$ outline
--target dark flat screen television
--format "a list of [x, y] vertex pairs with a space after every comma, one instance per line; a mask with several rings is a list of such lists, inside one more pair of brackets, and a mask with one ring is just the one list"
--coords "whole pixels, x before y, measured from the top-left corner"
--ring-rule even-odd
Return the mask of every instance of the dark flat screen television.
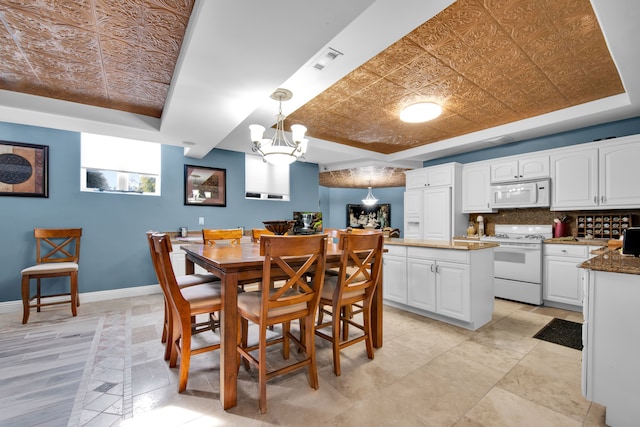
[[640, 256], [640, 227], [632, 227], [625, 230], [624, 234], [622, 250], [622, 254], [627, 255], [632, 255], [636, 257]]

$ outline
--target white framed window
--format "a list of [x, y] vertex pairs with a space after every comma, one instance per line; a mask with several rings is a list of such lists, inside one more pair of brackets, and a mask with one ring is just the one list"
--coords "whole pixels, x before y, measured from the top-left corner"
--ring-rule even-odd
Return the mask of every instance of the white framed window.
[[157, 143], [121, 138], [85, 133], [81, 133], [81, 191], [153, 195], [160, 196], [161, 158], [161, 145]]
[[245, 198], [250, 199], [288, 201], [290, 200], [290, 188], [289, 165], [275, 165], [264, 162], [261, 156], [245, 154]]

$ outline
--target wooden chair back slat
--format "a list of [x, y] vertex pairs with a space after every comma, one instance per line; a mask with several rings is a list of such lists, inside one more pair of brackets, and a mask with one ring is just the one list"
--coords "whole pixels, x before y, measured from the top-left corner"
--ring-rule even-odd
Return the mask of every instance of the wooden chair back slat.
[[208, 244], [211, 245], [215, 244], [217, 240], [230, 240], [232, 244], [239, 244], [242, 237], [243, 237], [243, 233], [242, 229], [238, 228], [239, 229], [202, 229], [202, 232], [204, 244]]
[[73, 262], [78, 263], [80, 252], [80, 238], [82, 235], [82, 228], [50, 229], [34, 228], [34, 236], [36, 240], [36, 262], [39, 264], [45, 263], [68, 262]]
[[[263, 283], [269, 283], [274, 280], [279, 280], [285, 283], [276, 289], [269, 291], [263, 288], [262, 297], [262, 310], [264, 319], [269, 309], [279, 307], [303, 303], [307, 303], [307, 309], [315, 312], [324, 278], [324, 269], [326, 262], [326, 235], [296, 236], [262, 236], [260, 244], [261, 253], [264, 257], [263, 268]], [[279, 267], [277, 273], [272, 273], [272, 262]], [[310, 283], [306, 282], [312, 270], [315, 270]]]

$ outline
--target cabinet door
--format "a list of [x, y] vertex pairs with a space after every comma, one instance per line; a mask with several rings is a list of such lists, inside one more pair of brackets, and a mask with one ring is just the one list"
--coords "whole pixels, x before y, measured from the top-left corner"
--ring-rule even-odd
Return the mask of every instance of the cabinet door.
[[408, 297], [407, 304], [414, 307], [433, 312], [436, 312], [436, 290], [435, 279], [436, 261], [427, 259], [407, 258], [408, 288]]
[[477, 213], [494, 212], [489, 208], [490, 194], [490, 164], [483, 164], [474, 166], [464, 166], [462, 172], [462, 212], [467, 213]]
[[383, 257], [383, 298], [387, 300], [405, 304], [407, 304], [407, 261], [406, 257], [397, 256], [384, 254]]
[[490, 167], [491, 173], [491, 182], [498, 182], [513, 181], [517, 179], [519, 174], [518, 165], [517, 159], [507, 161], [492, 163]]
[[438, 186], [451, 186], [453, 183], [453, 177], [454, 169], [452, 165], [447, 165], [445, 166], [436, 166], [427, 168], [427, 184], [429, 187]]
[[442, 187], [440, 188], [432, 188], [425, 190], [423, 195], [424, 209], [423, 238], [429, 240], [451, 240], [451, 223], [452, 219], [451, 208], [451, 187]]
[[549, 177], [549, 156], [548, 155], [544, 156], [528, 157], [519, 160], [519, 179], [526, 179], [545, 178]]
[[580, 258], [564, 257], [544, 256], [544, 277], [543, 296], [545, 300], [552, 301], [579, 306], [583, 305], [583, 285], [579, 267], [577, 266], [585, 260]]
[[598, 207], [598, 150], [594, 148], [587, 149], [566, 151], [550, 155], [552, 190], [551, 209], [557, 210], [570, 208], [577, 209]]
[[470, 296], [470, 269], [469, 265], [446, 262], [438, 262], [436, 268], [436, 279], [437, 313], [450, 317], [466, 321], [471, 321]]
[[428, 182], [428, 175], [427, 168], [421, 168], [423, 169], [418, 169], [407, 171], [405, 172], [406, 176], [406, 189], [414, 189], [423, 188], [427, 186]]
[[422, 216], [423, 202], [422, 204], [423, 196], [423, 190], [422, 189], [418, 190], [413, 190], [405, 191], [404, 196], [404, 216], [415, 216], [419, 217]]
[[640, 143], [635, 142], [633, 143], [621, 144], [610, 146], [606, 146], [599, 149], [599, 175], [600, 205], [613, 208], [640, 207], [640, 185], [638, 185], [638, 179], [634, 176], [637, 169], [640, 164]]

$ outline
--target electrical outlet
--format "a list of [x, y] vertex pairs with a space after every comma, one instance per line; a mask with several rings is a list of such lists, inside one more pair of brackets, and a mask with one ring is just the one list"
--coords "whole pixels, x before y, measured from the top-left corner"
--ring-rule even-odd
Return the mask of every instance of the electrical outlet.
[[203, 225], [205, 224], [204, 217], [199, 217], [199, 225]]

